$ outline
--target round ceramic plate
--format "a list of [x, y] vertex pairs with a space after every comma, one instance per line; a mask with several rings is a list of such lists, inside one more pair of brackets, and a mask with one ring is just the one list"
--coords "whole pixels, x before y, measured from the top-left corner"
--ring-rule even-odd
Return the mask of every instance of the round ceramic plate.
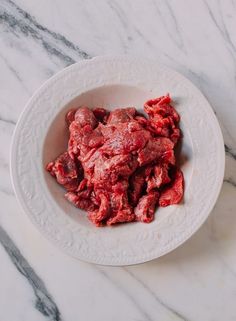
[[[126, 265], [144, 262], [161, 256], [176, 248], [190, 237], [204, 222], [215, 204], [222, 184], [224, 169], [224, 148], [222, 136], [218, 122], [208, 102], [194, 85], [180, 74], [157, 63], [129, 57], [109, 57], [105, 56], [79, 62], [63, 70], [50, 79], [36, 92], [27, 105], [22, 114], [15, 130], [11, 153], [11, 174], [16, 195], [23, 209], [37, 228], [52, 242], [69, 254], [82, 260], [105, 265]], [[154, 220], [151, 224], [137, 223], [123, 224], [111, 227], [97, 228], [88, 220], [85, 213], [69, 204], [64, 197], [64, 191], [44, 169], [46, 164], [66, 149], [68, 134], [64, 119], [66, 112], [70, 109], [81, 105], [96, 106], [103, 106], [111, 110], [121, 106], [135, 106], [140, 110], [146, 100], [168, 93], [172, 96], [175, 106], [181, 117], [181, 127], [183, 135], [182, 146], [180, 153], [180, 163], [185, 179], [185, 189], [184, 200], [182, 204], [157, 209]]]

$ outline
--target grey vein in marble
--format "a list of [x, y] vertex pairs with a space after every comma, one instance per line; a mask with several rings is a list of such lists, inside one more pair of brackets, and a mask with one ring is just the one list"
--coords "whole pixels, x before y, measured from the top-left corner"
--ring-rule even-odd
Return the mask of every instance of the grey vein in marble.
[[[128, 23], [126, 18], [126, 13], [119, 5], [120, 4], [114, 1], [110, 2], [106, 2], [117, 17], [121, 24], [125, 32], [127, 40], [129, 41], [133, 39], [129, 32], [131, 28], [129, 23]], [[152, 43], [145, 37], [141, 31], [141, 30], [136, 28], [135, 25], [132, 25], [133, 30], [148, 46], [152, 46]], [[126, 46], [125, 42], [124, 44], [124, 48], [127, 49]], [[123, 41], [123, 38], [121, 38], [121, 41]]]
[[[7, 123], [11, 126], [13, 126], [11, 125], [15, 126], [17, 121], [15, 119], [11, 119], [8, 114], [6, 117], [5, 115], [5, 117], [1, 115], [1, 110], [0, 113], [0, 123], [1, 121]], [[7, 102], [3, 100], [1, 100], [0, 103], [0, 105], [4, 105], [9, 109], [7, 110], [11, 110], [12, 106]]]
[[34, 292], [36, 298], [35, 307], [41, 314], [53, 321], [61, 321], [61, 315], [59, 310], [56, 304], [48, 291], [45, 286], [43, 281], [39, 277], [31, 267], [4, 229], [0, 225], [0, 242], [9, 256], [12, 262], [20, 273], [24, 276], [31, 286]]
[[99, 268], [95, 268], [103, 275], [104, 278], [114, 285], [116, 285], [114, 286], [128, 297], [128, 298], [134, 305], [140, 313], [144, 317], [146, 321], [153, 321], [152, 317], [145, 311], [142, 309], [141, 309], [140, 305], [136, 302], [132, 296], [126, 291], [116, 282], [103, 270]]
[[224, 178], [224, 182], [225, 182], [233, 186], [234, 187], [236, 187], [236, 182], [230, 177], [225, 179]]
[[148, 286], [133, 273], [128, 270], [128, 268], [123, 268], [128, 274], [140, 284], [143, 288], [144, 289], [155, 299], [155, 301], [167, 310], [172, 313], [173, 316], [178, 318], [178, 320], [185, 321], [191, 321], [185, 317], [181, 314], [165, 303], [158, 297], [157, 296]]
[[8, 68], [11, 72], [21, 85], [22, 87], [27, 93], [29, 95], [31, 94], [25, 85], [23, 80], [15, 68], [12, 67], [4, 56], [0, 53], [0, 57], [4, 62]]
[[49, 55], [54, 56], [66, 63], [68, 65], [75, 63], [75, 59], [71, 57], [68, 53], [68, 48], [72, 54], [77, 54], [81, 58], [91, 58], [88, 54], [70, 41], [67, 38], [60, 34], [50, 30], [38, 23], [35, 18], [15, 4], [12, 0], [2, 0], [0, 6], [0, 22], [6, 26], [9, 31], [13, 33], [17, 36], [23, 36], [32, 38], [38, 43], [47, 51]]
[[[126, 31], [127, 39], [128, 40], [130, 40], [131, 35], [129, 33], [129, 27], [126, 21], [126, 19], [124, 19], [124, 16], [121, 11], [119, 6], [115, 1], [114, 1], [107, 2], [108, 5], [113, 12], [117, 17], [124, 30]], [[125, 51], [127, 48], [127, 47], [124, 37], [120, 36], [120, 40], [122, 41]]]
[[14, 197], [15, 195], [12, 189], [10, 189], [0, 185], [0, 192], [8, 196], [10, 196]]
[[16, 123], [16, 122], [12, 120], [8, 119], [7, 119], [0, 117], [0, 121], [4, 122], [10, 125], [14, 125], [15, 127]]
[[16, 124], [16, 122], [10, 119], [6, 118], [4, 118], [0, 116], [0, 122], [6, 123], [10, 125], [11, 126], [15, 126]]
[[[153, 5], [155, 8], [161, 20], [165, 26], [166, 27], [166, 31], [171, 39], [176, 45], [180, 50], [184, 51], [185, 48], [184, 47], [183, 38], [182, 40], [181, 34], [179, 30], [179, 26], [177, 20], [177, 19], [168, 1], [163, 2], [163, 3], [166, 7], [169, 14], [168, 18], [167, 15], [160, 10], [160, 7], [158, 3], [154, 0], [153, 2], [152, 0]], [[171, 26], [170, 20], [171, 21], [173, 26], [173, 30], [170, 30], [169, 26]]]
[[232, 148], [231, 148], [227, 145], [225, 143], [224, 147], [225, 145], [225, 150], [226, 154], [233, 158], [235, 161], [236, 159], [236, 152], [234, 152]]
[[209, 5], [208, 1], [204, 1], [206, 0], [203, 1], [213, 22], [218, 30], [223, 39], [228, 47], [230, 53], [232, 58], [235, 62], [236, 59], [235, 54], [236, 49], [230, 37], [227, 29], [225, 25], [224, 20], [222, 16], [222, 14], [220, 14], [222, 22], [222, 27], [221, 27], [213, 13]]

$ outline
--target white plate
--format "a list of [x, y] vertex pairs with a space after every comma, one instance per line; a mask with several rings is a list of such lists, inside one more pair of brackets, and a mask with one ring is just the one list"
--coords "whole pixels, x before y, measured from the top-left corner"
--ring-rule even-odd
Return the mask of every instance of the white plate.
[[[50, 79], [36, 92], [27, 105], [22, 114], [15, 130], [11, 153], [11, 174], [16, 195], [21, 205], [36, 227], [50, 240], [66, 252], [77, 258], [98, 264], [113, 265], [126, 265], [144, 262], [161, 256], [174, 249], [188, 239], [204, 222], [214, 206], [222, 184], [224, 169], [224, 148], [222, 136], [218, 122], [209, 104], [197, 88], [188, 80], [178, 73], [154, 62], [128, 57], [113, 57], [106, 56], [82, 61], [63, 70]], [[184, 204], [157, 209], [154, 221], [150, 224], [138, 223], [125, 224], [112, 227], [96, 228], [87, 219], [85, 213], [75, 208], [64, 199], [64, 191], [44, 169], [46, 163], [53, 159], [66, 148], [67, 134], [64, 119], [65, 114], [68, 109], [84, 104], [91, 106], [103, 106], [110, 109], [122, 106], [135, 106], [140, 109], [146, 100], [168, 93], [172, 96], [177, 110], [181, 116], [181, 126], [184, 137], [181, 153], [181, 165], [185, 179]]]

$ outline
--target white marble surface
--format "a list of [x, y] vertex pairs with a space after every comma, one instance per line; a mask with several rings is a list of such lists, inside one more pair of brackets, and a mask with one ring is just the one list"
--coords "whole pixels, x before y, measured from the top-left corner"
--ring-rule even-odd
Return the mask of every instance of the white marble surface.
[[[83, 320], [168, 321], [172, 320], [207, 321], [236, 321], [236, 214], [236, 17], [236, 0], [177, 1], [139, 0], [105, 0], [97, 1], [67, 0], [43, 0], [39, 1], [21, 0], [0, 0], [0, 212], [0, 321], [36, 321], [41, 320], [66, 321]], [[222, 126], [226, 147], [226, 164], [225, 179], [220, 196], [214, 209], [206, 223], [191, 239], [178, 249], [162, 258], [145, 264], [123, 268], [102, 267], [80, 262], [61, 253], [38, 233], [19, 208], [13, 193], [9, 175], [9, 151], [12, 134], [19, 115], [28, 99], [41, 83], [64, 67], [78, 60], [104, 54], [124, 54], [140, 55], [157, 59], [163, 63], [183, 73], [198, 86], [210, 101]]]

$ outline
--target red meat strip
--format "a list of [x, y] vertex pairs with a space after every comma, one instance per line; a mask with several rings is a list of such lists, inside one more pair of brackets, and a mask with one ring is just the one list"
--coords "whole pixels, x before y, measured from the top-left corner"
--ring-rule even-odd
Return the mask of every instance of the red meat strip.
[[166, 184], [170, 182], [171, 180], [168, 173], [168, 167], [165, 165], [157, 165], [154, 167], [154, 171], [153, 176], [150, 177], [147, 182], [147, 192], [149, 192], [154, 189], [160, 188], [161, 186]]
[[97, 148], [103, 144], [104, 140], [104, 138], [99, 129], [94, 129], [94, 131], [90, 125], [86, 125], [82, 128], [75, 120], [70, 126], [69, 128], [70, 132], [70, 138], [68, 144], [68, 149], [69, 153], [72, 158], [76, 155], [79, 156], [80, 161], [83, 161], [83, 159], [92, 148]]
[[127, 108], [115, 109], [115, 110], [111, 112], [108, 118], [107, 123], [111, 124], [128, 122], [133, 119], [136, 113], [136, 109], [133, 107], [129, 107]]
[[88, 212], [88, 219], [97, 226], [101, 226], [136, 221], [148, 223], [154, 219], [154, 215], [157, 205], [164, 206], [180, 203], [183, 195], [183, 174], [176, 166], [174, 149], [181, 136], [179, 125], [179, 115], [172, 105], [170, 97], [167, 95], [145, 102], [144, 107], [147, 117], [138, 112], [134, 107], [119, 108], [109, 112], [101, 106], [93, 109], [84, 106], [69, 111], [66, 115], [66, 122], [69, 128], [69, 138], [67, 151], [62, 154], [54, 161], [49, 163], [46, 168], [50, 173], [67, 191], [65, 195], [66, 199], [75, 206]]
[[68, 125], [68, 126], [74, 121], [75, 117], [76, 110], [74, 109], [73, 109], [69, 110], [69, 111], [66, 115], [66, 121]]
[[160, 162], [166, 165], [171, 164], [171, 165], [175, 165], [175, 157], [174, 150], [172, 149], [170, 150], [169, 150], [163, 153], [162, 154], [160, 158]]
[[116, 155], [111, 158], [107, 158], [104, 156], [97, 158], [94, 164], [94, 174], [92, 180], [95, 186], [98, 181], [100, 183], [98, 184], [103, 184], [110, 180], [114, 183], [118, 180], [119, 177], [129, 177], [135, 170], [137, 166], [137, 163], [135, 159], [132, 160], [132, 155], [129, 154], [125, 155], [120, 154], [122, 155]]
[[144, 129], [136, 122], [132, 121], [132, 122], [118, 124], [117, 126], [112, 128], [108, 133], [102, 129], [101, 131], [106, 138], [106, 142], [104, 144], [102, 148], [103, 153], [110, 155], [122, 154], [126, 154], [136, 150], [139, 150], [143, 148], [151, 137], [150, 132]]
[[135, 220], [135, 215], [132, 210], [128, 207], [128, 208], [118, 211], [114, 217], [113, 216], [108, 219], [107, 221], [107, 225], [113, 225], [118, 223], [131, 222]]
[[87, 107], [81, 107], [79, 108], [78, 108], [75, 114], [75, 122], [82, 127], [89, 125], [93, 128], [95, 128], [97, 124], [97, 121], [95, 117], [93, 112]]
[[151, 174], [152, 168], [151, 166], [147, 167], [144, 167], [139, 169], [131, 176], [130, 181], [130, 186], [129, 197], [132, 205], [136, 206], [140, 197], [141, 197], [143, 191], [147, 180]]
[[135, 217], [132, 206], [130, 205], [128, 201], [127, 192], [128, 183], [125, 179], [122, 183], [120, 182], [114, 186], [113, 191], [113, 192], [110, 197], [112, 209], [112, 213], [111, 217], [107, 220], [107, 225], [112, 225], [118, 223], [129, 222], [134, 221]]
[[97, 121], [105, 124], [107, 121], [109, 114], [109, 113], [106, 109], [101, 107], [96, 107], [98, 108], [93, 109], [93, 113], [97, 120]]
[[179, 204], [182, 199], [184, 191], [184, 182], [183, 175], [181, 171], [182, 170], [176, 170], [173, 180], [169, 186], [164, 189], [161, 193], [159, 201], [159, 205], [163, 207], [174, 204]]
[[100, 226], [105, 219], [109, 216], [110, 208], [109, 200], [108, 196], [102, 193], [99, 194], [100, 202], [100, 206], [97, 210], [91, 211], [88, 212], [88, 217], [95, 225]]
[[138, 154], [138, 161], [140, 165], [144, 165], [150, 163], [155, 160], [157, 160], [165, 153], [172, 150], [174, 146], [173, 142], [168, 138], [163, 137], [159, 137], [157, 138], [153, 138], [149, 140], [146, 146], [142, 149], [140, 151]]
[[81, 193], [70, 192], [68, 192], [65, 194], [65, 198], [75, 206], [84, 210], [89, 211], [93, 211], [96, 209], [96, 205], [94, 204], [90, 198], [90, 191], [88, 194], [87, 190], [85, 193], [79, 192]]
[[70, 157], [68, 152], [63, 152], [54, 162], [50, 162], [47, 166], [46, 169], [49, 171], [52, 176], [56, 177], [57, 182], [61, 185], [63, 185], [65, 189], [69, 191], [73, 191], [76, 190], [81, 179], [82, 175], [82, 170], [81, 166], [78, 161], [76, 165], [74, 160]]
[[158, 98], [147, 101], [144, 105], [144, 109], [151, 117], [157, 114], [165, 118], [169, 116], [173, 118], [174, 122], [178, 123], [180, 119], [180, 118], [174, 107], [173, 107], [170, 105], [171, 101], [171, 99], [169, 95], [165, 95], [167, 96], [162, 96]]
[[150, 128], [152, 132], [159, 136], [169, 137], [175, 145], [177, 143], [180, 137], [180, 131], [178, 125], [180, 118], [175, 108], [170, 105], [171, 100], [169, 94], [152, 100], [147, 101], [144, 105], [144, 110], [146, 111], [150, 118], [149, 122]]
[[150, 223], [154, 218], [154, 214], [156, 206], [158, 202], [158, 199], [159, 193], [156, 191], [152, 192], [148, 193], [150, 194], [145, 195], [140, 198], [137, 206], [136, 206], [134, 211], [135, 213], [136, 220], [139, 221], [147, 223]]

